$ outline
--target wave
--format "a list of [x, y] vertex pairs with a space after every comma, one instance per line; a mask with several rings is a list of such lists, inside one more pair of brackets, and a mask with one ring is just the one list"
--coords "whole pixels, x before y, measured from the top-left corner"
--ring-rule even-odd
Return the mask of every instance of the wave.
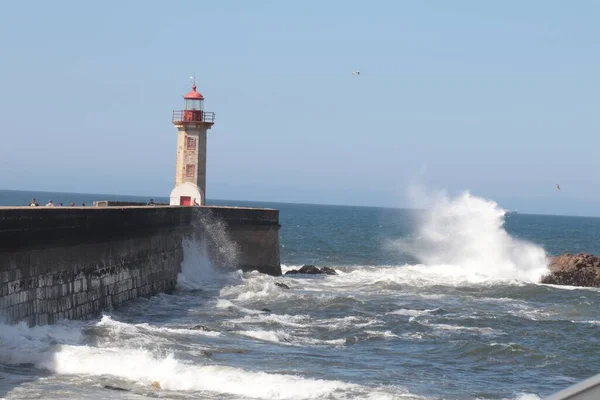
[[385, 314], [392, 315], [400, 315], [405, 316], [416, 317], [431, 314], [429, 313], [435, 312], [439, 310], [439, 308], [433, 309], [418, 310], [412, 309], [406, 309], [402, 308], [394, 311], [388, 312]]
[[425, 322], [417, 322], [419, 323], [433, 329], [439, 333], [444, 331], [457, 332], [471, 332], [483, 335], [500, 335], [505, 333], [493, 329], [488, 327], [471, 327], [455, 325], [443, 324], [440, 323], [436, 324]]
[[247, 330], [243, 331], [236, 331], [237, 334], [248, 337], [264, 341], [299, 346], [341, 346], [346, 343], [346, 339], [330, 339], [332, 340], [319, 339], [303, 336], [295, 335], [292, 333], [282, 330], [271, 331], [263, 330]]
[[529, 282], [539, 282], [542, 276], [548, 272], [546, 254], [543, 248], [537, 245], [511, 237], [504, 228], [506, 211], [501, 208], [493, 201], [474, 196], [467, 192], [453, 199], [443, 194], [433, 195], [420, 195], [418, 201], [421, 208], [424, 203], [429, 206], [420, 219], [415, 235], [416, 239], [402, 239], [395, 242], [395, 246], [401, 251], [414, 257], [426, 266], [438, 266], [437, 270], [446, 269], [451, 271], [450, 275], [455, 274], [468, 277], [473, 276], [477, 279], [482, 276], [500, 279], [513, 279]]
[[64, 344], [72, 344], [83, 343], [85, 336], [83, 331], [84, 323], [73, 321], [60, 321], [53, 325], [49, 325], [29, 327], [23, 322], [14, 325], [0, 324], [0, 342], [2, 346], [0, 353], [0, 363], [8, 365], [34, 364], [40, 359], [40, 355], [47, 351], [53, 346]]
[[[335, 380], [314, 379], [301, 376], [269, 372], [251, 371], [240, 368], [179, 359], [174, 352], [162, 349], [155, 343], [137, 342], [133, 339], [123, 341], [121, 337], [147, 330], [153, 332], [164, 332], [165, 328], [151, 326], [147, 324], [127, 324], [106, 316], [99, 321], [92, 323], [82, 323], [69, 321], [55, 325], [30, 328], [24, 324], [0, 326], [0, 340], [3, 346], [0, 356], [0, 363], [7, 365], [17, 365], [28, 364], [60, 376], [94, 377], [106, 382], [107, 377], [113, 377], [118, 381], [127, 381], [133, 383], [125, 385], [134, 392], [155, 391], [153, 384], [158, 381], [161, 391], [177, 391], [200, 392], [199, 397], [212, 397], [224, 394], [255, 399], [315, 399], [326, 398], [337, 399], [354, 398], [391, 399], [400, 397], [417, 399], [400, 386], [376, 388]], [[285, 341], [288, 336], [285, 332], [271, 336], [273, 332], [248, 331], [238, 333], [264, 340]], [[98, 341], [99, 345], [90, 345], [86, 339], [89, 330], [107, 330], [111, 337], [111, 341]], [[334, 344], [333, 341], [317, 341], [307, 336], [305, 344]], [[182, 329], [168, 329], [168, 333], [183, 334]]]
[[358, 388], [359, 386], [342, 382], [307, 379], [296, 376], [247, 371], [239, 368], [215, 365], [194, 365], [178, 360], [171, 354], [161, 356], [146, 350], [141, 350], [114, 348], [99, 348], [84, 346], [62, 346], [51, 359], [40, 362], [37, 366], [59, 374], [73, 374], [94, 376], [113, 375], [149, 387], [155, 382], [159, 382], [161, 388], [165, 390], [182, 391], [204, 391], [237, 395], [252, 398], [304, 399], [321, 398], [337, 391], [346, 391]]

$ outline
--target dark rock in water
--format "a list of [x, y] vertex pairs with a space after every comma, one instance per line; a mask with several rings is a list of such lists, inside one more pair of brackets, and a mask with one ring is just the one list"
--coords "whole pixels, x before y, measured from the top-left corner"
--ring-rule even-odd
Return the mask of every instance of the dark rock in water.
[[205, 331], [209, 332], [212, 331], [212, 330], [202, 325], [196, 325], [190, 329], [196, 330]]
[[289, 286], [285, 284], [280, 282], [276, 282], [275, 285], [284, 289], [290, 289], [290, 287]]
[[590, 287], [600, 287], [600, 257], [591, 254], [581, 253], [576, 255], [566, 254], [552, 258], [549, 267], [550, 273], [542, 278], [542, 283], [549, 284]]
[[132, 390], [116, 386], [108, 385], [103, 385], [103, 388], [111, 390], [120, 391], [130, 391]]
[[313, 265], [303, 265], [298, 271], [298, 273], [311, 274], [320, 274], [321, 272], [319, 268]]
[[301, 269], [295, 270], [291, 270], [286, 272], [285, 275], [292, 274], [318, 274], [337, 275], [337, 272], [333, 269], [328, 267], [324, 267], [320, 269], [317, 267], [313, 265], [305, 265], [300, 268]]
[[263, 312], [269, 313], [273, 312], [271, 310], [267, 308], [264, 308], [260, 310]]

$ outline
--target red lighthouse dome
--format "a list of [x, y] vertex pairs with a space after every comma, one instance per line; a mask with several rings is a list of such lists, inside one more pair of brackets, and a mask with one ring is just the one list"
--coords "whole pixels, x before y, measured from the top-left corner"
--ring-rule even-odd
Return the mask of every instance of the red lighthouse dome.
[[204, 98], [201, 93], [197, 92], [196, 88], [197, 90], [196, 84], [193, 84], [192, 89], [191, 91], [187, 93], [184, 97], [184, 99], [196, 99], [203, 100]]
[[192, 91], [188, 92], [184, 97], [185, 105], [184, 109], [187, 110], [199, 111], [203, 111], [203, 102], [204, 98], [201, 93], [197, 92], [195, 82], [192, 86]]

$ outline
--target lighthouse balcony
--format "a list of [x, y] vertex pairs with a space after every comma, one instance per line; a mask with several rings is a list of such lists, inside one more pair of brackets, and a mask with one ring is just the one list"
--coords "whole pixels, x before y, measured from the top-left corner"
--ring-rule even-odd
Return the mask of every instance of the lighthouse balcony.
[[207, 112], [199, 110], [174, 110], [172, 119], [173, 123], [183, 123], [187, 122], [204, 123], [214, 124], [215, 120], [215, 112]]

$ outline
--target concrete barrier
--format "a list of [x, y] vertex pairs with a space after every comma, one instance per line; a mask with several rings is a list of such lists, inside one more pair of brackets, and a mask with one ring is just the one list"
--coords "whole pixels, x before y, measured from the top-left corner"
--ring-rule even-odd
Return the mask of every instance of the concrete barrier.
[[0, 312], [8, 322], [26, 321], [31, 325], [52, 323], [61, 318], [82, 319], [95, 317], [103, 310], [109, 310], [128, 300], [174, 290], [183, 257], [183, 241], [187, 238], [196, 240], [205, 245], [215, 262], [224, 262], [245, 270], [256, 270], [274, 275], [281, 275], [279, 256], [279, 210], [226, 207], [186, 207], [150, 206], [146, 207], [12, 207], [0, 207]]

